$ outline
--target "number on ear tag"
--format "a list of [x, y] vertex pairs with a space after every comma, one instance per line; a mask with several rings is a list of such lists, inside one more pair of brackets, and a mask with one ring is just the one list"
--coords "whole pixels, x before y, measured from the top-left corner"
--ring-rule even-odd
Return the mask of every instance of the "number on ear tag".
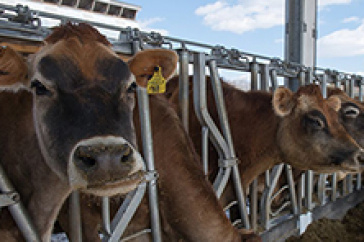
[[157, 66], [158, 67], [155, 67], [153, 76], [151, 78], [148, 82], [147, 87], [147, 92], [150, 94], [157, 94], [164, 93], [166, 90], [166, 82], [162, 74], [162, 72], [161, 67]]

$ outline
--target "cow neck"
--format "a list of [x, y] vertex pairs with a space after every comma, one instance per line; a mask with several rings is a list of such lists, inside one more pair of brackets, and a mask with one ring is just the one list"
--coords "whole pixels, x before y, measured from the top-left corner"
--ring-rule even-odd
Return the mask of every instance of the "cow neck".
[[224, 95], [228, 116], [236, 154], [242, 164], [239, 165], [242, 178], [242, 182], [244, 187], [251, 183], [254, 178], [268, 169], [281, 162], [280, 150], [277, 144], [276, 137], [280, 120], [274, 113], [271, 101], [272, 99], [272, 93], [257, 91], [244, 92], [224, 83]]
[[[188, 241], [240, 241], [238, 233], [227, 219], [220, 204], [217, 199], [210, 183], [206, 180], [201, 167], [199, 159], [193, 148], [192, 143], [184, 130], [178, 117], [175, 112], [167, 103], [163, 98], [151, 96], [150, 101], [153, 140], [155, 160], [155, 164], [159, 174], [159, 181], [160, 207], [163, 220], [163, 228], [171, 228], [174, 232], [164, 230], [164, 234], [168, 237], [168, 241], [182, 239]], [[140, 130], [136, 129], [140, 141]], [[135, 126], [139, 126], [138, 117]]]
[[19, 193], [22, 201], [27, 209], [38, 231], [42, 235], [42, 240], [49, 241], [54, 222], [61, 206], [63, 202], [70, 193], [70, 188], [55, 175], [50, 169], [43, 159], [40, 151], [34, 129], [32, 111], [32, 93], [23, 90], [16, 93], [2, 92], [0, 96], [0, 106], [2, 117], [7, 117], [0, 119], [2, 129], [7, 132], [1, 132], [0, 143], [6, 146], [0, 150], [1, 154], [0, 159], [8, 176], [16, 189]]

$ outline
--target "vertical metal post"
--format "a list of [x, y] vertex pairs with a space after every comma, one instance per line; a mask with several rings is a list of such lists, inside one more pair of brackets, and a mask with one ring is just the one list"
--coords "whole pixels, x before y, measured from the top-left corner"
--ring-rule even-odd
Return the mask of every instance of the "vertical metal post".
[[259, 67], [261, 67], [261, 79], [260, 77], [261, 85], [260, 83], [261, 90], [265, 91], [269, 91], [269, 77], [270, 79], [269, 74], [269, 65], [265, 64], [263, 64]]
[[257, 64], [255, 60], [250, 64], [251, 76], [251, 90], [260, 90], [260, 84], [258, 78], [259, 67], [258, 62]]
[[258, 178], [254, 179], [251, 185], [250, 200], [250, 208], [251, 220], [251, 224], [253, 231], [257, 231], [258, 227], [257, 226], [257, 222], [258, 216], [257, 218], [258, 206]]
[[292, 171], [292, 167], [290, 165], [286, 164], [285, 165], [286, 171], [286, 175], [289, 187], [290, 194], [290, 198], [292, 206], [292, 211], [294, 215], [298, 215], [297, 200], [295, 188], [295, 183], [293, 177]]
[[305, 85], [312, 84], [313, 78], [313, 69], [309, 67], [307, 70], [305, 77]]
[[102, 197], [102, 223], [103, 229], [107, 235], [109, 235], [111, 234], [110, 219], [110, 208], [109, 197]]
[[[143, 143], [143, 149], [144, 159], [146, 162], [147, 172], [156, 172], [154, 164], [154, 159], [153, 146], [152, 133], [150, 119], [149, 102], [149, 98], [145, 88], [138, 87], [137, 89], [140, 119], [141, 123], [141, 131]], [[153, 241], [157, 242], [161, 242], [161, 234], [160, 221], [158, 201], [157, 184], [156, 180], [151, 180], [148, 184], [149, 204], [151, 217], [151, 221], [152, 233]]]
[[[363, 86], [362, 81], [364, 80], [358, 80], [359, 96], [359, 98], [358, 96], [360, 102], [363, 102]], [[362, 174], [360, 173], [358, 173], [357, 176], [356, 189], [359, 190], [362, 188]]]
[[70, 208], [69, 211], [70, 239], [73, 242], [82, 242], [82, 231], [81, 220], [80, 203], [79, 192], [77, 191], [73, 191], [75, 192], [72, 192], [69, 198], [69, 204]]
[[338, 174], [334, 173], [332, 175], [332, 195], [331, 197], [332, 201], [336, 201], [337, 197], [337, 175]]
[[313, 171], [309, 170], [310, 171], [306, 171], [305, 180], [305, 206], [308, 210], [312, 210], [313, 208], [312, 198], [313, 188]]
[[304, 86], [306, 83], [306, 72], [305, 72], [301, 70], [298, 74], [299, 87], [300, 86]]
[[180, 117], [182, 121], [182, 123], [184, 127], [188, 134], [189, 126], [189, 83], [188, 72], [189, 58], [189, 54], [187, 50], [183, 49], [179, 52], [179, 59], [180, 57], [179, 66], [179, 99]]
[[[313, 68], [316, 64], [316, 42], [317, 36], [316, 32], [317, 4], [316, 0], [309, 1], [299, 0], [286, 0], [286, 11], [285, 15], [286, 20], [285, 35], [285, 61], [298, 63]], [[286, 81], [290, 90], [296, 91], [299, 86], [299, 80], [296, 78], [290, 78]]]
[[270, 72], [271, 81], [272, 87], [272, 91], [275, 91], [278, 87], [277, 72], [275, 69], [271, 69]]
[[[27, 241], [42, 241], [37, 233], [33, 223], [32, 223], [31, 219], [22, 203], [18, 201], [18, 203], [9, 206], [8, 208], [14, 220], [21, 232], [24, 237]], [[10, 192], [14, 192], [15, 190], [9, 179], [7, 177], [3, 168], [0, 163], [0, 190], [5, 193]]]
[[[354, 77], [351, 77], [349, 83], [349, 91], [348, 95], [352, 98], [355, 98], [355, 81], [356, 81]], [[346, 182], [348, 192], [351, 193], [352, 193], [354, 188], [353, 183], [353, 174], [348, 174], [345, 179], [347, 180], [347, 184]]]
[[202, 126], [202, 157], [203, 169], [205, 176], [208, 176], [208, 142], [208, 138], [209, 132], [208, 127], [204, 126], [203, 128]]
[[298, 212], [300, 215], [303, 211], [302, 207], [303, 203], [302, 205], [304, 195], [305, 187], [305, 174], [303, 174], [305, 173], [301, 174], [298, 185], [298, 192], [297, 190], [298, 196], [298, 206], [297, 210], [298, 208]]

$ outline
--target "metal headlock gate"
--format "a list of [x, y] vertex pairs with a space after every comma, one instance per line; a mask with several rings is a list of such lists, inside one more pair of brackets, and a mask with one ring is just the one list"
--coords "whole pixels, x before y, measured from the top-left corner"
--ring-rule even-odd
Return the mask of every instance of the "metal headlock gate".
[[[277, 58], [270, 58], [220, 46], [213, 46], [161, 35], [155, 32], [147, 33], [132, 28], [117, 28], [94, 22], [88, 22], [96, 27], [119, 31], [119, 39], [110, 39], [114, 49], [117, 53], [130, 56], [142, 49], [155, 48], [165, 48], [174, 49], [179, 55], [179, 100], [182, 123], [188, 132], [189, 108], [189, 66], [193, 65], [193, 84], [194, 110], [201, 124], [202, 134], [202, 157], [204, 172], [208, 170], [208, 144], [210, 140], [219, 154], [219, 171], [213, 183], [216, 196], [220, 197], [228, 181], [232, 179], [237, 199], [224, 209], [228, 210], [233, 206], [238, 206], [241, 219], [231, 222], [236, 226], [242, 226], [260, 233], [264, 241], [278, 241], [303, 230], [306, 225], [305, 219], [314, 220], [327, 213], [324, 209], [343, 201], [357, 199], [349, 205], [353, 206], [364, 199], [360, 174], [350, 175], [345, 178], [342, 187], [338, 188], [336, 175], [318, 174], [311, 171], [305, 172], [298, 181], [297, 188], [292, 175], [292, 168], [286, 164], [280, 164], [265, 173], [265, 190], [258, 200], [258, 183], [257, 178], [251, 185], [249, 196], [245, 196], [241, 184], [241, 180], [222, 93], [222, 86], [217, 69], [226, 69], [250, 73], [251, 85], [252, 90], [274, 91], [278, 86], [284, 85], [281, 78], [298, 78], [300, 85], [316, 83], [322, 86], [323, 97], [326, 97], [326, 86], [331, 85], [342, 87], [352, 97], [358, 97], [362, 102], [364, 78], [360, 76], [318, 68], [312, 69], [298, 64], [285, 62]], [[108, 197], [102, 199], [103, 229], [103, 241], [119, 241], [122, 235], [148, 188], [152, 227], [141, 231], [134, 235], [121, 239], [125, 241], [145, 233], [151, 233], [154, 241], [161, 241], [161, 233], [156, 180], [158, 176], [154, 166], [148, 96], [144, 88], [137, 88], [137, 96], [140, 110], [143, 150], [147, 173], [144, 183], [140, 184], [136, 190], [129, 193], [111, 222]], [[85, 22], [75, 18], [71, 18], [31, 10], [23, 6], [14, 7], [0, 4], [0, 41], [10, 43], [25, 43], [37, 47], [50, 30], [42, 26], [41, 17], [58, 19], [62, 22]], [[29, 241], [40, 241], [21, 203], [19, 197], [0, 168], [0, 207], [8, 206], [25, 238]], [[72, 221], [71, 241], [82, 241], [79, 195], [76, 191], [70, 198]], [[207, 68], [211, 79], [211, 83], [218, 113], [220, 128], [212, 119], [207, 109], [205, 76]], [[279, 208], [273, 211], [271, 204], [277, 193], [273, 192], [284, 169], [288, 184], [279, 189], [278, 194], [289, 188], [289, 199]], [[318, 176], [316, 191], [314, 185], [314, 176]], [[313, 201], [313, 194], [317, 193], [318, 201]]]

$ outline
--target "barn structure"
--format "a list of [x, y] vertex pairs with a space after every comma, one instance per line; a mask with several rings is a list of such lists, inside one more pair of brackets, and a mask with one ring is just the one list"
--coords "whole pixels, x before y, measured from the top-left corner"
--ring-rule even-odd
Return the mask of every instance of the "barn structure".
[[[87, 22], [101, 29], [117, 32], [117, 38], [110, 38], [114, 50], [126, 59], [142, 49], [165, 48], [175, 50], [179, 56], [180, 99], [183, 125], [188, 129], [189, 111], [189, 92], [188, 85], [189, 67], [193, 66], [194, 84], [194, 91], [197, 98], [195, 111], [205, 118], [209, 114], [202, 107], [206, 97], [205, 82], [206, 69], [208, 69], [216, 92], [215, 96], [220, 115], [220, 127], [209, 119], [201, 119], [204, 150], [201, 155], [207, 167], [206, 149], [210, 138], [222, 151], [225, 162], [221, 164], [220, 171], [213, 184], [218, 198], [222, 193], [229, 179], [236, 185], [236, 200], [225, 208], [227, 215], [233, 206], [238, 206], [241, 211], [241, 218], [232, 222], [235, 226], [252, 229], [260, 234], [264, 241], [282, 241], [289, 236], [303, 232], [309, 223], [324, 216], [335, 218], [340, 217], [348, 209], [364, 200], [361, 174], [351, 174], [339, 183], [336, 174], [318, 174], [309, 170], [299, 178], [299, 182], [295, 185], [291, 167], [283, 163], [265, 172], [265, 189], [258, 199], [258, 179], [251, 184], [249, 196], [244, 195], [240, 182], [234, 150], [219, 79], [218, 69], [230, 69], [250, 74], [251, 90], [272, 91], [284, 84], [294, 90], [301, 85], [316, 83], [322, 86], [323, 96], [326, 96], [326, 86], [341, 87], [349, 96], [363, 101], [364, 77], [358, 75], [317, 67], [315, 63], [316, 27], [316, 11], [303, 11], [303, 9], [316, 9], [317, 2], [300, 0], [286, 1], [286, 60], [268, 57], [222, 46], [216, 46], [165, 36], [155, 32], [147, 33], [133, 27], [133, 22], [141, 7], [112, 0], [50, 0], [12, 1], [0, 0], [0, 45], [7, 45], [26, 55], [36, 52], [43, 40], [50, 32], [49, 23]], [[151, 139], [149, 113], [144, 111], [141, 125], [144, 126], [145, 158], [149, 175], [144, 183], [128, 196], [116, 217], [110, 222], [108, 198], [103, 198], [103, 212], [104, 216], [103, 227], [105, 241], [115, 241], [119, 240], [145, 192], [149, 188], [152, 227], [139, 233], [152, 233], [154, 241], [161, 241], [157, 200], [156, 171], [154, 170], [153, 155], [150, 151]], [[5, 192], [15, 192], [5, 174], [0, 172], [1, 206], [5, 207], [15, 203], [22, 203]], [[73, 212], [72, 222], [73, 226], [71, 241], [82, 241], [79, 222], [80, 220], [78, 194], [74, 193], [71, 200]], [[18, 207], [13, 216], [18, 218], [24, 237], [31, 241], [37, 238], [24, 209]], [[287, 184], [279, 189], [278, 193], [288, 190], [288, 195], [281, 208], [272, 208], [272, 202], [277, 195], [273, 193], [281, 175], [287, 176]], [[106, 24], [93, 21], [92, 14], [111, 16], [116, 21]], [[66, 14], [62, 9], [70, 9], [74, 11], [87, 11], [89, 17], [77, 17]], [[148, 111], [148, 96], [144, 90], [138, 90], [138, 97]]]

